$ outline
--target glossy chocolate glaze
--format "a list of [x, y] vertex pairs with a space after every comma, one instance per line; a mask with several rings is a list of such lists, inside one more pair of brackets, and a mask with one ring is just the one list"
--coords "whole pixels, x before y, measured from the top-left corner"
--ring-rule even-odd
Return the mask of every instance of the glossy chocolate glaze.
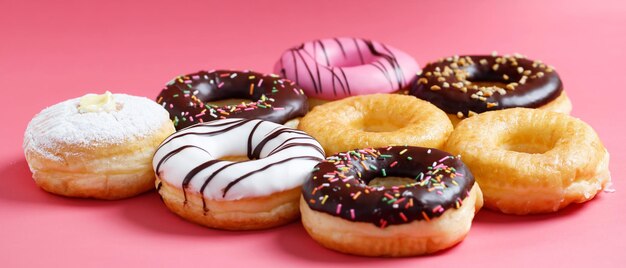
[[[372, 223], [382, 228], [390, 225], [407, 223], [416, 220], [429, 220], [442, 214], [448, 209], [458, 208], [469, 194], [474, 182], [474, 177], [460, 159], [440, 150], [418, 147], [399, 146], [374, 149], [364, 149], [334, 155], [317, 165], [309, 180], [303, 186], [303, 197], [311, 209], [352, 221]], [[415, 182], [406, 185], [389, 187], [367, 185], [372, 179], [387, 176], [415, 178]]]
[[[274, 75], [269, 75], [248, 71], [217, 70], [208, 72], [204, 71], [177, 77], [169, 83], [161, 92], [157, 98], [157, 102], [162, 105], [169, 112], [177, 130], [190, 126], [197, 123], [227, 118], [256, 118], [282, 124], [292, 119], [305, 115], [308, 110], [307, 98], [299, 87], [293, 82]], [[227, 99], [248, 99], [252, 101], [242, 104], [217, 107], [206, 103]]]
[[[520, 55], [514, 56], [461, 56], [449, 57], [427, 65], [417, 77], [413, 79], [410, 94], [432, 103], [447, 113], [452, 114], [462, 113], [466, 117], [472, 112], [476, 113], [518, 107], [536, 108], [545, 105], [558, 97], [564, 88], [557, 73], [550, 67], [540, 62], [527, 59]], [[495, 82], [503, 84], [503, 86], [491, 87], [480, 86], [471, 82]]]

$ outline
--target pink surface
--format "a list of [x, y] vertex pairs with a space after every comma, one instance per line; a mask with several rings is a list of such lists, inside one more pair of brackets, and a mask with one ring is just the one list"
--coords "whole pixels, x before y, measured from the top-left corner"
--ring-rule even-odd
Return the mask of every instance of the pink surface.
[[[194, 266], [211, 267], [216, 264], [247, 266], [270, 264], [291, 267], [295, 266], [348, 265], [388, 267], [404, 264], [425, 267], [439, 266], [536, 267], [617, 267], [626, 262], [625, 196], [622, 175], [625, 171], [624, 76], [623, 72], [626, 59], [626, 1], [521, 1], [514, 3], [499, 1], [466, 1], [462, 4], [452, 4], [447, 1], [396, 1], [392, 4], [330, 1], [251, 3], [239, 1], [193, 2], [137, 1], [133, 5], [119, 1], [65, 1], [36, 1], [0, 0], [0, 76], [3, 100], [0, 163], [0, 261], [3, 267], [52, 265], [57, 266]], [[596, 129], [611, 154], [611, 168], [617, 193], [603, 193], [587, 204], [573, 206], [555, 214], [523, 217], [507, 216], [483, 210], [477, 216], [469, 236], [458, 246], [434, 256], [388, 260], [347, 256], [324, 249], [309, 238], [299, 223], [270, 230], [254, 232], [229, 232], [210, 230], [185, 222], [169, 212], [153, 192], [128, 200], [110, 202], [62, 198], [41, 191], [32, 181], [21, 150], [23, 131], [32, 116], [46, 106], [90, 92], [114, 91], [154, 97], [160, 88], [175, 75], [204, 69], [221, 68], [247, 68], [269, 72], [284, 49], [306, 40], [335, 36], [362, 36], [386, 43], [412, 54], [421, 64], [437, 58], [457, 53], [519, 52], [555, 65], [574, 104], [573, 115], [582, 118]]]

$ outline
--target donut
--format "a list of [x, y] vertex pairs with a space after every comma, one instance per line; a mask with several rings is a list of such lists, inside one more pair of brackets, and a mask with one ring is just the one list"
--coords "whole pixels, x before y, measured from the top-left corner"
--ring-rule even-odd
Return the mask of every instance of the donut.
[[[168, 112], [177, 130], [199, 123], [220, 119], [233, 118], [261, 119], [294, 127], [297, 126], [297, 119], [305, 114], [308, 110], [307, 96], [295, 83], [272, 74], [264, 74], [248, 71], [213, 70], [208, 72], [204, 71], [176, 77], [170, 81], [157, 97], [157, 103], [161, 104]], [[229, 99], [242, 99], [239, 104], [222, 104], [218, 102]]]
[[459, 158], [437, 149], [407, 146], [399, 146], [374, 149], [368, 148], [339, 153], [331, 156], [316, 166], [310, 178], [303, 185], [300, 207], [302, 214], [302, 223], [312, 238], [327, 248], [350, 254], [370, 256], [408, 256], [432, 253], [452, 246], [462, 241], [469, 231], [474, 215], [482, 206], [482, 194], [471, 173]]
[[63, 196], [112, 200], [126, 198], [154, 189], [154, 176], [151, 165], [152, 156], [159, 144], [168, 136], [175, 131], [167, 111], [153, 101], [146, 98], [120, 94], [112, 94], [108, 91], [101, 95], [91, 94], [61, 102], [43, 110], [30, 121], [24, 135], [23, 149], [34, 180], [39, 187], [46, 191]]
[[364, 39], [344, 37], [310, 41], [285, 51], [275, 65], [274, 72], [295, 82], [303, 88], [313, 106], [329, 100], [335, 100], [352, 96], [379, 93], [390, 93], [406, 88], [419, 69], [417, 62], [407, 53], [381, 43]]
[[488, 111], [520, 107], [544, 109], [569, 114], [572, 108], [571, 102], [564, 91], [562, 83], [555, 69], [539, 61], [530, 60], [519, 54], [499, 56], [495, 53], [491, 55], [469, 56], [455, 56], [441, 59], [426, 66], [412, 82], [409, 94], [432, 103], [447, 113], [454, 125], [464, 118]]
[[486, 207], [506, 213], [519, 215], [535, 213], [554, 212], [572, 203], [581, 203], [590, 200], [610, 182], [609, 163], [609, 154], [592, 128], [582, 121], [564, 114], [539, 109], [513, 108], [504, 110], [487, 112], [462, 121], [451, 135], [445, 147], [448, 152], [462, 155], [464, 161], [471, 170], [484, 193]]
[[165, 140], [154, 155], [153, 168], [157, 178], [157, 189], [167, 207], [176, 214], [189, 221], [213, 228], [232, 230], [244, 230], [268, 228], [294, 221], [299, 215], [298, 204], [301, 186], [314, 166], [324, 158], [324, 153], [318, 142], [303, 132], [264, 120], [252, 119], [230, 118], [197, 124], [177, 132]]
[[328, 155], [359, 148], [370, 147], [379, 147], [393, 145], [408, 145], [437, 148], [441, 148], [452, 131], [453, 127], [445, 113], [429, 103], [410, 96], [397, 94], [372, 94], [374, 95], [355, 96], [317, 106], [300, 121], [299, 129], [308, 133], [319, 141]]

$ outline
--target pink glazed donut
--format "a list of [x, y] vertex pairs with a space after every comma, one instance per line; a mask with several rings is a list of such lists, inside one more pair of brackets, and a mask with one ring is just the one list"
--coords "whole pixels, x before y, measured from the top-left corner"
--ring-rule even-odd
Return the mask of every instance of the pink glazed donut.
[[304, 89], [306, 95], [312, 98], [327, 100], [336, 100], [351, 96], [379, 93], [390, 93], [407, 87], [409, 83], [419, 70], [417, 62], [407, 53], [381, 43], [364, 39], [344, 37], [340, 38], [324, 39], [307, 42], [284, 52], [275, 66], [275, 73], [294, 81]]

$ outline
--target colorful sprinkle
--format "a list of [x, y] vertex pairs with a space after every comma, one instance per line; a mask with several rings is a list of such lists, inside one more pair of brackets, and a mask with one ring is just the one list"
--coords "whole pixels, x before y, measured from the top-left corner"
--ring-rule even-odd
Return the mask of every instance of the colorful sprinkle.
[[[416, 220], [431, 221], [431, 215], [439, 216], [447, 209], [459, 208], [462, 204], [456, 199], [444, 206], [436, 203], [432, 204], [414, 203], [423, 200], [418, 196], [427, 191], [432, 195], [443, 196], [449, 188], [459, 190], [453, 186], [465, 185], [462, 176], [457, 175], [456, 169], [445, 164], [446, 160], [455, 158], [451, 156], [443, 156], [437, 161], [432, 162], [421, 172], [415, 177], [415, 181], [401, 185], [389, 186], [373, 186], [365, 185], [365, 181], [377, 176], [388, 177], [390, 168], [397, 168], [409, 164], [405, 162], [399, 163], [400, 159], [412, 160], [422, 158], [417, 156], [411, 149], [391, 146], [380, 150], [367, 148], [340, 153], [327, 158], [325, 162], [331, 163], [334, 168], [328, 169], [323, 168], [326, 173], [314, 175], [313, 180], [328, 182], [331, 186], [314, 193], [319, 207], [320, 203], [330, 207], [328, 212], [333, 213], [345, 218], [360, 221], [367, 220], [370, 216], [362, 217], [361, 209], [358, 204], [368, 202], [375, 197], [380, 208], [372, 208], [376, 217], [371, 219], [374, 224], [382, 228], [394, 224], [399, 224]], [[351, 198], [334, 198], [331, 206], [327, 203], [328, 196], [338, 191], [345, 191]], [[422, 153], [427, 154], [433, 151], [425, 149]], [[413, 187], [419, 187], [424, 190], [414, 191]], [[381, 213], [375, 211], [381, 209], [386, 212]], [[385, 166], [389, 158], [391, 163]], [[369, 171], [361, 175], [362, 170]], [[426, 157], [427, 160], [434, 157]], [[401, 158], [400, 154], [405, 154]]]
[[428, 216], [425, 211], [422, 211], [421, 213], [424, 219], [428, 222], [430, 222], [430, 218]]

